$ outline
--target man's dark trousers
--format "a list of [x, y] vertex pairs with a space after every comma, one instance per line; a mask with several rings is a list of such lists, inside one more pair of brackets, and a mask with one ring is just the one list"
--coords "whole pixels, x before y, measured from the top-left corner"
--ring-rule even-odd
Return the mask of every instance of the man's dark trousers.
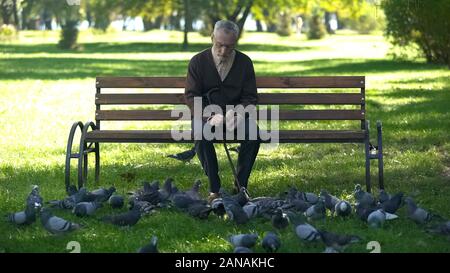
[[[260, 145], [259, 134], [259, 130], [256, 125], [257, 131], [257, 140], [249, 140], [249, 127], [250, 122], [256, 122], [247, 118], [242, 122], [245, 122], [245, 140], [238, 141], [241, 143], [239, 151], [237, 166], [237, 175], [241, 187], [247, 187], [250, 174], [258, 153]], [[221, 186], [222, 185], [218, 174], [218, 164], [216, 152], [212, 141], [203, 139], [195, 141], [195, 150], [198, 157], [205, 172], [209, 179], [210, 185], [210, 192], [218, 193]], [[209, 126], [204, 120], [201, 126]]]

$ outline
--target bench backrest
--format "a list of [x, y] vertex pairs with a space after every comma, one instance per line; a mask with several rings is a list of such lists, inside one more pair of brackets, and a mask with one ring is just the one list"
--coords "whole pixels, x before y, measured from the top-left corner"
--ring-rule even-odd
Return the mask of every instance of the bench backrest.
[[[256, 81], [260, 105], [353, 105], [358, 109], [308, 110], [279, 110], [279, 120], [346, 120], [361, 121], [361, 129], [365, 129], [365, 76], [318, 76], [316, 77], [257, 77]], [[96, 109], [96, 124], [100, 129], [100, 121], [148, 120], [178, 120], [178, 117], [171, 117], [171, 110], [102, 110], [101, 105], [146, 105], [169, 104], [175, 105], [184, 104], [184, 93], [102, 93], [102, 89], [121, 88], [185, 88], [185, 77], [96, 77], [96, 95], [95, 99]], [[346, 93], [261, 93], [259, 88], [282, 89], [357, 89], [359, 92]]]

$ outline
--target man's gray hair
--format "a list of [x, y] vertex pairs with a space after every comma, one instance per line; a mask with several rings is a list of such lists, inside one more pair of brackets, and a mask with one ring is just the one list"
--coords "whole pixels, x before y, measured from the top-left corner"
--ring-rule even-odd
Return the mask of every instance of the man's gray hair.
[[215, 23], [213, 34], [214, 34], [219, 30], [223, 30], [227, 33], [232, 32], [234, 35], [235, 33], [236, 40], [239, 36], [239, 28], [237, 24], [231, 21], [227, 20], [220, 20]]

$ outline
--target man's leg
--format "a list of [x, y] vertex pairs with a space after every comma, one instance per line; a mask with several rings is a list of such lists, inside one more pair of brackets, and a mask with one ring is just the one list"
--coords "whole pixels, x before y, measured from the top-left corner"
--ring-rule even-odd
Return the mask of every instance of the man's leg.
[[257, 140], [249, 140], [249, 131], [251, 128], [249, 125], [252, 122], [256, 122], [253, 120], [245, 119], [245, 140], [241, 143], [239, 151], [237, 169], [237, 175], [241, 187], [246, 187], [247, 189], [248, 184], [248, 180], [250, 176], [252, 168], [256, 159], [260, 147], [259, 132], [259, 128], [255, 125], [253, 128], [256, 128], [257, 132]]

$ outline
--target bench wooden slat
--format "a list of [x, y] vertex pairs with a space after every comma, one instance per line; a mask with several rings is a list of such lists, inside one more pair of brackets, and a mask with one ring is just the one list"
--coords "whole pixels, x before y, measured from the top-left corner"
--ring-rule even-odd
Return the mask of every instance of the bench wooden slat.
[[[256, 83], [258, 88], [363, 88], [365, 85], [365, 76], [314, 76], [312, 77], [256, 77]], [[185, 84], [185, 77], [96, 77], [96, 87], [99, 88], [184, 88]]]
[[[86, 141], [91, 142], [119, 142], [142, 143], [174, 143], [170, 130], [95, 130], [87, 133], [86, 137]], [[364, 140], [365, 131], [327, 130], [279, 130], [279, 143], [286, 143], [311, 142], [324, 142], [328, 143], [343, 142], [349, 143], [358, 142], [363, 142]], [[181, 143], [190, 143], [194, 140], [183, 140], [175, 142]], [[237, 142], [235, 141], [227, 141], [230, 142]]]
[[[364, 113], [360, 110], [279, 110], [279, 120], [364, 120]], [[98, 110], [96, 113], [96, 120], [114, 120], [118, 121], [131, 120], [146, 120], [150, 121], [152, 120], [156, 121], [165, 120], [177, 120], [181, 117], [171, 117], [171, 110]], [[271, 119], [270, 112], [269, 110], [266, 117], [262, 116], [258, 119], [264, 120]]]
[[[363, 96], [359, 93], [289, 93], [258, 93], [259, 104], [265, 105], [276, 104], [306, 104], [329, 105], [333, 104], [340, 105], [360, 105], [364, 103]], [[98, 105], [126, 105], [149, 104], [172, 104], [176, 105], [185, 104], [184, 95], [183, 93], [154, 93], [152, 94], [97, 94], [95, 102]]]

